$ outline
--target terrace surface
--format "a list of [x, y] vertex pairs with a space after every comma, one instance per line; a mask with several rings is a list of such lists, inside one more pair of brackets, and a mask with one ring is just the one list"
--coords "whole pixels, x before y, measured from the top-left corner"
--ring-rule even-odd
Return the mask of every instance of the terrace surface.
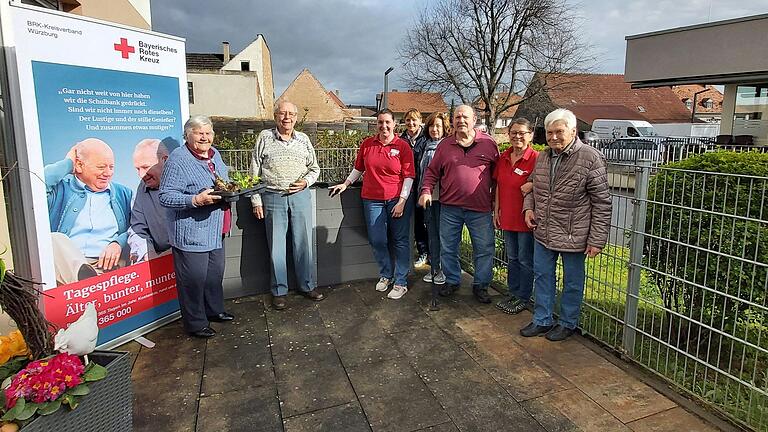
[[479, 305], [470, 294], [468, 279], [453, 299], [443, 301], [440, 311], [427, 311], [430, 286], [420, 281], [423, 271], [412, 277], [410, 292], [396, 302], [373, 290], [374, 280], [319, 288], [329, 297], [318, 304], [296, 295], [289, 296], [289, 309], [282, 311], [271, 310], [268, 296], [254, 296], [229, 301], [226, 308], [238, 317], [233, 323], [214, 325], [218, 335], [206, 341], [185, 335], [177, 321], [146, 335], [158, 344], [151, 350], [132, 342], [120, 348], [133, 352], [134, 431], [219, 431], [397, 431], [635, 431], [707, 432], [721, 430], [686, 410], [593, 350], [595, 345], [578, 336], [557, 344], [542, 338], [522, 338], [517, 331], [532, 319], [527, 311], [515, 316], [506, 315], [491, 305]]

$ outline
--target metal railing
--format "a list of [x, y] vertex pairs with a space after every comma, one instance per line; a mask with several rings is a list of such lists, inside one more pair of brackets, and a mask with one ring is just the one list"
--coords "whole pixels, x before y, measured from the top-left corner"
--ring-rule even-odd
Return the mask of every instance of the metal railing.
[[[320, 168], [320, 175], [317, 182], [330, 183], [335, 183], [343, 181], [349, 173], [354, 163], [357, 151], [357, 148], [321, 148], [316, 150], [316, 154]], [[220, 152], [225, 163], [229, 166], [231, 170], [245, 172], [250, 172], [251, 166], [252, 150], [243, 150], [221, 150]]]
[[641, 162], [653, 165], [659, 165], [682, 160], [695, 155], [723, 150], [737, 152], [743, 152], [754, 151], [764, 153], [768, 152], [768, 146], [721, 144], [716, 143], [712, 138], [700, 137], [643, 137], [637, 138], [603, 139], [588, 141], [588, 144], [600, 150], [609, 162], [637, 164]]
[[[605, 152], [612, 175], [627, 177], [613, 182], [612, 192], [613, 210], [609, 243], [598, 257], [587, 261], [584, 301], [580, 326], [584, 332], [668, 381], [684, 392], [720, 410], [742, 425], [755, 430], [768, 430], [768, 209], [768, 178], [683, 170], [659, 165], [724, 147], [692, 140], [676, 145], [660, 142], [654, 147], [623, 148], [610, 145], [614, 140], [591, 143]], [[334, 183], [346, 177], [354, 162], [357, 148], [315, 149], [321, 169], [320, 181]], [[497, 285], [506, 286], [506, 262], [502, 233], [497, 230], [494, 263], [494, 280]], [[250, 171], [250, 150], [221, 151], [225, 161], [235, 170]], [[471, 272], [471, 244], [465, 232], [460, 249], [462, 265]], [[766, 151], [766, 147], [730, 146], [731, 151]]]
[[[599, 256], [587, 262], [584, 299], [580, 326], [583, 331], [673, 384], [684, 392], [718, 409], [742, 425], [755, 430], [768, 430], [768, 178], [685, 170], [649, 165], [610, 164], [609, 168], [633, 177], [635, 181], [616, 182], [627, 186], [612, 188], [613, 210], [609, 243]], [[501, 235], [498, 231], [494, 278], [497, 285], [506, 286], [506, 264]], [[462, 263], [468, 266], [471, 261], [471, 248], [467, 235], [462, 238]]]

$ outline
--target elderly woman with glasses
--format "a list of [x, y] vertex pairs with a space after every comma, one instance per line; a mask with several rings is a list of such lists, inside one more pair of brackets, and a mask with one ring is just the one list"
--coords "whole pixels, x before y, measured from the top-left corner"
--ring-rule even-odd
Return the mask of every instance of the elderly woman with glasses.
[[524, 190], [530, 191], [531, 184], [526, 182], [535, 166], [538, 154], [531, 146], [533, 131], [531, 123], [526, 118], [519, 118], [512, 121], [507, 130], [510, 141], [510, 147], [502, 153], [494, 172], [494, 178], [497, 183], [494, 202], [494, 225], [503, 231], [507, 258], [507, 273], [508, 297], [495, 305], [503, 311], [510, 314], [517, 314], [526, 308], [529, 304], [533, 286], [533, 252], [534, 240], [531, 228], [526, 225], [523, 212]]

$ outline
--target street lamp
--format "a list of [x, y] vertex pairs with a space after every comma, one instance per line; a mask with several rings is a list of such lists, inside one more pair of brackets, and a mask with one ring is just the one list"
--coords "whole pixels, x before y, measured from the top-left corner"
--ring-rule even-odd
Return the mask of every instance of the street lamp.
[[382, 101], [382, 105], [381, 109], [384, 109], [388, 107], [387, 103], [388, 103], [387, 99], [388, 87], [388, 74], [392, 72], [394, 69], [394, 67], [390, 67], [385, 71], [384, 76], [384, 91]]

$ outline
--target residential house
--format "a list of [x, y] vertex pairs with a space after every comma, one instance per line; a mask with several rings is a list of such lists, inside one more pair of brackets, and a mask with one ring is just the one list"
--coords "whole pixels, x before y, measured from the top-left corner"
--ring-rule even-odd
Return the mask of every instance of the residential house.
[[590, 130], [592, 122], [597, 118], [612, 119], [646, 120], [652, 124], [683, 123], [690, 123], [690, 113], [675, 93], [669, 87], [636, 89], [626, 82], [622, 74], [569, 74], [545, 75], [535, 74], [526, 93], [527, 99], [518, 106], [517, 115], [524, 117], [541, 126], [546, 115], [556, 108], [566, 108], [574, 112], [578, 120], [578, 130]]
[[[508, 93], [498, 93], [493, 96], [495, 100], [509, 97], [508, 104], [515, 104], [508, 108], [498, 115], [495, 124], [495, 129], [504, 129], [508, 127], [512, 120], [516, 118], [516, 116], [518, 105], [516, 105], [522, 98], [521, 96], [514, 94], [508, 95]], [[486, 121], [484, 117], [485, 103], [484, 101], [478, 99], [473, 105], [477, 113], [481, 124], [486, 124]]]
[[22, 0], [21, 3], [59, 10], [70, 13], [149, 30], [151, 29], [151, 0], [112, 0], [108, 1], [100, 0]]
[[768, 145], [768, 69], [765, 58], [765, 39], [759, 35], [768, 34], [768, 13], [671, 29], [636, 35], [627, 36], [625, 71], [626, 80], [634, 88], [651, 88], [692, 84], [724, 86], [719, 141]]
[[[414, 108], [420, 111], [424, 120], [429, 115], [435, 112], [448, 112], [448, 107], [440, 93], [425, 92], [421, 92], [414, 90], [409, 90], [406, 92], [401, 92], [394, 90], [387, 93], [387, 108], [393, 112], [396, 121], [400, 122], [407, 111]], [[377, 95], [377, 100], [380, 100], [381, 95]]]
[[231, 53], [229, 42], [222, 42], [222, 53], [186, 53], [189, 105], [190, 115], [205, 115], [223, 117], [261, 119], [271, 119], [273, 115], [274, 88], [270, 50], [263, 35], [259, 34], [255, 40], [238, 53]]
[[345, 111], [345, 119], [358, 119], [363, 116], [361, 108], [346, 105], [340, 98], [340, 93], [338, 89], [333, 91], [329, 91], [328, 94], [335, 103]]
[[673, 86], [672, 90], [684, 104], [689, 111], [695, 116], [695, 119], [711, 123], [719, 123], [722, 114], [723, 94], [712, 85], [692, 84], [688, 85]]
[[335, 92], [329, 92], [311, 72], [311, 70], [304, 68], [296, 77], [276, 101], [288, 100], [297, 106], [300, 119], [311, 122], [341, 122], [348, 118], [360, 115], [358, 110], [348, 110], [346, 106]]

